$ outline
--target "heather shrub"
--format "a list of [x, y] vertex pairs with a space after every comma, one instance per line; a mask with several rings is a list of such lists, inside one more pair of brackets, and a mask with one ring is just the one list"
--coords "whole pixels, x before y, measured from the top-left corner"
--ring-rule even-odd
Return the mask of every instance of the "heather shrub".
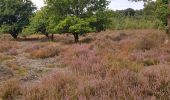
[[138, 49], [144, 50], [148, 50], [157, 46], [156, 42], [155, 44], [156, 41], [151, 38], [142, 38], [137, 46]]
[[147, 68], [146, 68], [142, 70], [138, 73], [135, 73], [126, 69], [127, 70], [122, 70], [120, 71], [116, 74], [109, 76], [111, 78], [110, 81], [111, 82], [109, 85], [110, 87], [108, 91], [109, 95], [111, 98], [118, 99], [149, 99], [149, 100], [154, 98], [160, 100], [168, 100], [170, 97], [169, 95], [170, 91], [170, 79], [168, 71], [170, 70], [168, 66], [155, 66]]
[[0, 60], [1, 62], [9, 60], [12, 60], [14, 57], [4, 54], [0, 54]]
[[51, 44], [49, 43], [36, 43], [32, 44], [30, 47], [26, 47], [24, 51], [27, 53], [29, 53], [33, 51], [38, 50], [45, 47], [46, 46]]
[[117, 73], [118, 72], [123, 69], [126, 69], [136, 72], [140, 71], [143, 67], [144, 66], [140, 63], [133, 61], [127, 57], [126, 56], [126, 55], [120, 53], [113, 55], [115, 54], [108, 53], [108, 54], [104, 56], [105, 65], [109, 67], [106, 68], [110, 68], [109, 69], [108, 73], [113, 74]]
[[166, 100], [170, 99], [169, 92], [170, 94], [170, 76], [169, 72], [170, 70], [169, 66], [162, 65], [160, 66], [155, 66], [147, 68], [142, 71], [139, 74], [138, 78], [140, 83], [140, 87], [138, 87], [138, 91], [142, 94], [143, 97], [152, 96], [156, 98], [157, 99], [162, 100]]
[[[152, 99], [165, 100], [169, 100], [170, 96], [169, 97], [170, 89], [170, 77], [169, 73], [170, 69], [169, 66], [153, 66], [144, 69], [137, 73], [129, 70], [127, 69], [123, 69], [118, 72], [114, 74], [109, 74], [105, 77], [104, 78], [100, 77], [101, 78], [92, 76], [94, 75], [87, 76], [89, 77], [82, 75], [78, 76], [72, 73], [68, 72], [63, 72], [55, 71], [51, 74], [45, 77], [44, 77], [37, 82], [33, 83], [20, 84], [20, 88], [9, 89], [8, 87], [7, 92], [2, 91], [1, 93], [4, 94], [10, 94], [10, 96], [8, 95], [9, 96], [4, 95], [3, 97], [9, 98], [9, 97], [13, 99], [17, 97], [21, 99], [28, 100], [56, 100], [67, 99], [72, 100], [76, 99], [103, 100], [110, 99], [108, 100], [117, 99], [143, 99], [148, 100]], [[11, 92], [12, 89], [15, 92]]]
[[50, 45], [45, 46], [42, 48], [37, 47], [36, 49], [31, 52], [30, 53], [30, 57], [33, 58], [42, 58], [43, 59], [56, 56], [59, 54], [59, 49], [57, 48], [58, 46], [52, 44]]
[[10, 49], [7, 54], [9, 55], [13, 55], [14, 56], [18, 55], [18, 51], [17, 50], [13, 48], [14, 49]]
[[159, 49], [157, 48], [154, 49], [145, 51], [135, 51], [130, 54], [129, 57], [130, 60], [140, 63], [143, 63], [143, 65], [147, 66], [161, 64], [166, 64], [169, 60], [168, 61], [169, 57], [169, 53], [164, 51], [165, 50], [161, 50], [159, 47]]
[[0, 53], [7, 52], [11, 49], [18, 48], [17, 44], [14, 43], [16, 42], [6, 41], [1, 41], [0, 46]]
[[150, 50], [150, 49], [158, 47], [159, 45], [164, 43], [165, 37], [166, 37], [165, 34], [161, 33], [152, 33], [148, 34], [144, 34], [146, 35], [140, 38], [139, 39], [139, 40], [136, 45], [135, 48], [139, 50]]
[[17, 95], [18, 97], [21, 93], [20, 88], [20, 82], [16, 79], [11, 79], [9, 80], [3, 84], [3, 85], [0, 92], [0, 98], [2, 98], [4, 100], [13, 100], [17, 99]]
[[113, 38], [110, 37], [113, 41], [120, 41], [127, 37], [128, 35], [125, 33], [121, 33], [119, 34], [115, 37], [111, 37]]
[[121, 70], [117, 73], [113, 75], [109, 76], [109, 79], [110, 83], [108, 87], [108, 96], [112, 99], [128, 99], [126, 98], [131, 99], [140, 99], [140, 95], [136, 92], [136, 88], [135, 87], [137, 86], [138, 82], [137, 77], [135, 73], [127, 69], [123, 69]]
[[[21, 81], [17, 81], [20, 79], [13, 79], [6, 82], [0, 82], [0, 97], [4, 100], [78, 100], [125, 100], [129, 99], [132, 100], [170, 100], [170, 72], [169, 74], [170, 69], [169, 65], [170, 59], [170, 44], [163, 44], [165, 38], [163, 33], [151, 30], [131, 30], [123, 32], [117, 31], [118, 35], [111, 31], [102, 32], [98, 34], [99, 33], [90, 33], [88, 38], [83, 37], [82, 43], [78, 44], [69, 44], [62, 42], [67, 39], [71, 37], [64, 38], [64, 35], [61, 36], [63, 41], [58, 40], [54, 43], [50, 42], [45, 42], [29, 44], [28, 46], [22, 45], [23, 48], [18, 51], [20, 54], [15, 56], [7, 55], [13, 48], [8, 51], [4, 53], [0, 53], [0, 64], [5, 64], [4, 68], [0, 68], [0, 76], [6, 75], [3, 77], [5, 80], [12, 77], [16, 77], [21, 78]], [[153, 41], [154, 46], [146, 46], [149, 48], [137, 48], [144, 44], [140, 41], [146, 37], [149, 37], [149, 41]], [[29, 65], [34, 61], [39, 65], [39, 61], [44, 63], [43, 61], [47, 61], [47, 63], [45, 67], [40, 67]], [[23, 79], [23, 76], [27, 77], [32, 76], [34, 77], [34, 73], [37, 75], [35, 80]], [[39, 59], [33, 59], [31, 60], [24, 57], [28, 55], [32, 58], [42, 58], [45, 60]], [[20, 63], [20, 59], [17, 59], [17, 57], [23, 57], [23, 60], [26, 59], [26, 62]], [[48, 71], [46, 74], [46, 69], [55, 70], [53, 71]], [[29, 67], [23, 67], [23, 63], [24, 64]], [[20, 53], [20, 52], [24, 51], [24, 54]], [[41, 73], [41, 71], [45, 71], [45, 73]], [[4, 69], [6, 66], [9, 69]], [[49, 57], [53, 57], [55, 58], [47, 58]], [[53, 56], [59, 55], [56, 57]], [[8, 75], [5, 73], [9, 73]]]
[[19, 65], [16, 60], [12, 60], [14, 61], [9, 61], [5, 63], [7, 67], [11, 69], [15, 74], [16, 75], [20, 76], [24, 76], [28, 73], [28, 69], [25, 67]]
[[77, 81], [75, 79], [74, 75], [70, 73], [65, 73], [57, 71], [54, 71], [53, 73], [41, 79], [40, 80], [39, 82], [32, 84], [25, 84], [23, 87], [23, 91], [22, 89], [23, 97], [21, 97], [25, 100], [64, 100], [69, 99], [67, 100], [72, 100], [76, 99], [76, 93], [77, 93], [75, 89], [76, 89], [77, 85]]
[[94, 78], [92, 79], [81, 80], [79, 81], [78, 90], [79, 93], [78, 98], [80, 100], [107, 100], [111, 99], [109, 95], [108, 96], [109, 91], [108, 90], [110, 86], [110, 81], [106, 79], [98, 78]]
[[103, 72], [107, 69], [104, 68], [104, 64], [102, 58], [98, 55], [96, 51], [92, 49], [92, 51], [88, 45], [74, 45], [73, 47], [68, 50], [66, 54], [65, 53], [63, 59], [69, 68], [79, 74], [86, 74], [86, 75], [90, 74], [94, 74], [101, 73], [99, 74], [105, 73]]
[[155, 65], [159, 64], [159, 61], [155, 59], [145, 59], [143, 62], [144, 66], [148, 66]]

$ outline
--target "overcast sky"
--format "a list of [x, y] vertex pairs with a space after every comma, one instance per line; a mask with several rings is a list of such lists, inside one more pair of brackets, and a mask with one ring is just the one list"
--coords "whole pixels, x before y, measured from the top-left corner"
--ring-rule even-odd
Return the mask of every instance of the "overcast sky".
[[[115, 10], [119, 10], [129, 8], [138, 9], [142, 9], [143, 7], [143, 2], [130, 2], [127, 0], [111, 0], [111, 4], [110, 4], [109, 8]], [[39, 9], [40, 8], [44, 5], [43, 0], [32, 0], [36, 5]]]

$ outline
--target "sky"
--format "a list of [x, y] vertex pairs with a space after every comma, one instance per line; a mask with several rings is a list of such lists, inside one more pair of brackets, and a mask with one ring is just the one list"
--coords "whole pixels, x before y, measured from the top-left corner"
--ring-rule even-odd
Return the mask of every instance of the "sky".
[[[120, 10], [128, 8], [138, 9], [142, 9], [144, 4], [143, 2], [131, 2], [127, 0], [111, 0], [111, 4], [109, 6], [110, 9], [115, 10]], [[40, 8], [43, 7], [44, 3], [43, 4], [43, 0], [32, 0], [36, 5], [39, 9]]]

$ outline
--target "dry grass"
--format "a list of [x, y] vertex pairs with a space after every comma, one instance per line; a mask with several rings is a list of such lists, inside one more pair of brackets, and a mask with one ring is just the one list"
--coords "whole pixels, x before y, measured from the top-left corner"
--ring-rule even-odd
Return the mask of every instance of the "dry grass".
[[3, 100], [12, 100], [16, 99], [19, 94], [20, 96], [20, 82], [16, 79], [12, 79], [8, 80], [8, 81], [4, 83], [3, 87], [1, 87], [0, 96]]
[[162, 33], [150, 33], [146, 34], [145, 32], [145, 35], [140, 38], [139, 37], [139, 42], [137, 43], [135, 48], [141, 50], [147, 50], [158, 47], [159, 45], [164, 43], [166, 35]]
[[7, 61], [15, 58], [13, 57], [5, 54], [1, 54], [0, 52], [0, 61], [2, 62]]
[[0, 53], [7, 52], [11, 50], [11, 49], [18, 48], [18, 46], [15, 41], [12, 41], [2, 40], [0, 46]]
[[30, 58], [39, 58], [43, 59], [56, 56], [59, 54], [59, 47], [56, 45], [52, 43], [45, 43], [41, 44], [36, 44], [31, 47], [27, 48], [26, 51], [27, 52], [31, 53], [30, 54]]
[[12, 60], [14, 61], [10, 61], [6, 62], [6, 66], [12, 70], [16, 75], [17, 76], [24, 76], [28, 73], [28, 69], [26, 67], [22, 66], [21, 66], [16, 62], [18, 61]]
[[74, 97], [74, 93], [76, 93], [75, 88], [76, 90], [77, 85], [76, 85], [77, 83], [74, 77], [74, 75], [68, 73], [66, 74], [62, 72], [55, 72], [53, 73], [49, 76], [42, 78], [39, 83], [37, 83], [30, 85], [26, 85], [25, 84], [23, 93], [24, 97], [23, 98], [27, 100], [54, 100], [69, 99], [67, 98], [73, 99]]

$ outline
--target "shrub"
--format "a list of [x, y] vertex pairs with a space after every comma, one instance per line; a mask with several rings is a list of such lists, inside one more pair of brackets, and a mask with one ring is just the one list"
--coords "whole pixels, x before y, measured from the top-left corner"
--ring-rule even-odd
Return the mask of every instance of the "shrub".
[[22, 99], [23, 98], [25, 100], [53, 100], [70, 99], [75, 99], [76, 93], [75, 88], [76, 90], [77, 84], [77, 83], [73, 75], [69, 73], [66, 74], [66, 73], [56, 71], [54, 72], [48, 76], [41, 79], [40, 80], [38, 83], [27, 85], [27, 84], [23, 86], [23, 91], [22, 89], [23, 95]]
[[17, 96], [19, 96], [21, 94], [20, 87], [20, 82], [16, 79], [10, 79], [12, 80], [8, 80], [7, 83], [6, 81], [4, 85], [3, 83], [3, 86], [0, 92], [0, 97], [5, 100], [15, 100]]
[[12, 50], [11, 48], [8, 52], [9, 55], [13, 55], [14, 56], [18, 55], [18, 51], [17, 50], [13, 48]]
[[159, 64], [159, 61], [155, 59], [147, 59], [143, 61], [144, 65], [144, 66], [148, 66], [155, 65]]
[[8, 55], [2, 54], [0, 54], [0, 60], [1, 62], [14, 59], [14, 57]]
[[0, 48], [0, 53], [7, 52], [11, 50], [11, 49], [15, 49], [18, 48], [17, 44], [15, 42], [7, 41], [1, 41]]
[[111, 24], [110, 29], [115, 30], [120, 30], [135, 29], [164, 29], [164, 26], [161, 21], [157, 20], [153, 19], [155, 20], [152, 20], [140, 17], [141, 18], [129, 17], [116, 17], [112, 18], [112, 26]]
[[143, 97], [148, 96], [148, 97], [151, 96], [156, 98], [157, 99], [162, 99], [166, 100], [170, 99], [169, 92], [170, 94], [170, 76], [169, 72], [170, 68], [168, 66], [160, 65], [162, 66], [157, 66], [149, 67], [140, 72], [138, 78], [139, 80], [141, 88], [140, 86], [138, 89], [138, 90], [142, 95]]
[[53, 44], [49, 44], [51, 45], [43, 46], [36, 46], [38, 47], [34, 46], [32, 49], [34, 50], [31, 52], [30, 53], [30, 57], [33, 58], [42, 58], [43, 59], [56, 56], [60, 53], [59, 52], [58, 46], [57, 46]]
[[144, 34], [146, 35], [138, 40], [140, 41], [137, 43], [135, 48], [141, 50], [149, 50], [153, 48], [160, 46], [159, 45], [164, 43], [165, 38], [165, 34], [159, 33], [152, 33], [148, 34]]
[[31, 53], [33, 51], [38, 50], [45, 47], [46, 46], [51, 44], [49, 43], [35, 43], [37, 44], [33, 44], [29, 47], [26, 47], [24, 51], [27, 53]]
[[95, 74], [97, 75], [102, 73], [105, 72], [103, 63], [102, 59], [98, 54], [97, 56], [97, 52], [95, 50], [91, 50], [89, 46], [85, 45], [74, 45], [73, 47], [69, 49], [70, 50], [66, 52], [68, 53], [65, 53], [63, 59], [69, 68], [75, 72], [79, 74], [87, 75], [91, 74]]

